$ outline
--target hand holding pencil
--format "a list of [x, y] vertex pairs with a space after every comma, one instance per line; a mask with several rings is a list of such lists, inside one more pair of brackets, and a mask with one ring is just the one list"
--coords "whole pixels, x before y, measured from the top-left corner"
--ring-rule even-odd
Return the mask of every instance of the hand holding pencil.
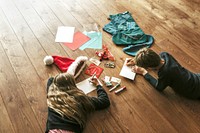
[[88, 82], [90, 82], [96, 86], [100, 85], [99, 84], [98, 80], [96, 76], [96, 72], [95, 72], [90, 79], [90, 81]]
[[128, 58], [126, 64], [128, 66], [134, 66], [135, 64], [134, 58]]

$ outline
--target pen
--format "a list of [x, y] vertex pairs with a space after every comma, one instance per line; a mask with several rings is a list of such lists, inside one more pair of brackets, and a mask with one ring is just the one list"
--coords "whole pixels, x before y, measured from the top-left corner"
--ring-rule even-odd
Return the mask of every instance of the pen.
[[126, 89], [126, 86], [123, 87], [115, 91], [115, 94], [117, 94], [122, 91]]
[[120, 84], [119, 82], [118, 84], [117, 84], [112, 88], [109, 90], [110, 92], [117, 88]]

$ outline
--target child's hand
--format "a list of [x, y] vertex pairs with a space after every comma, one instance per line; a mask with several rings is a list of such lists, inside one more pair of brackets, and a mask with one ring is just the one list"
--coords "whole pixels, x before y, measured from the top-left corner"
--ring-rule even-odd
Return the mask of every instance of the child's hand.
[[96, 77], [91, 77], [90, 81], [93, 85], [98, 86], [99, 84], [97, 77], [95, 76]]
[[134, 66], [135, 65], [134, 58], [128, 58], [126, 64], [128, 66]]
[[148, 73], [146, 69], [142, 67], [140, 67], [136, 65], [132, 67], [132, 71], [139, 74], [143, 75], [143, 76], [147, 73]]

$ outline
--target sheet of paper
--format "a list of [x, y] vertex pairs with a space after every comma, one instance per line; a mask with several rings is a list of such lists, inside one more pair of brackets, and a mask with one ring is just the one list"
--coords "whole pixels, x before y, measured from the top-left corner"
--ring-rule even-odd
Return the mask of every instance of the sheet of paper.
[[105, 76], [104, 80], [106, 81], [104, 82], [110, 82], [110, 77], [109, 76]]
[[90, 38], [91, 38], [89, 41], [82, 45], [82, 46], [78, 49], [83, 50], [87, 48], [100, 49], [102, 49], [102, 33], [101, 32], [97, 32], [93, 31], [91, 32], [84, 32], [84, 34], [88, 36]]
[[121, 79], [114, 77], [112, 77], [111, 80], [111, 82], [120, 83], [121, 83]]
[[132, 72], [131, 67], [127, 66], [126, 63], [128, 58], [126, 58], [126, 59], [121, 70], [119, 75], [129, 79], [134, 80], [136, 73]]
[[90, 61], [96, 65], [99, 66], [101, 62], [100, 63], [99, 59], [91, 58], [88, 60]]
[[57, 30], [57, 32], [55, 42], [63, 42], [72, 43], [73, 41], [75, 27], [69, 27], [63, 26], [59, 26]]
[[71, 50], [75, 50], [85, 43], [90, 40], [90, 38], [84, 34], [80, 32], [76, 32], [74, 35], [74, 38], [72, 43], [64, 43], [64, 45], [65, 45], [71, 49]]
[[102, 49], [102, 33], [100, 32], [96, 32], [96, 37], [94, 38], [94, 42], [90, 44], [87, 48], [100, 49]]
[[76, 86], [86, 94], [87, 94], [91, 92], [97, 88], [93, 85], [93, 84], [89, 82], [90, 78], [88, 78], [76, 84]]

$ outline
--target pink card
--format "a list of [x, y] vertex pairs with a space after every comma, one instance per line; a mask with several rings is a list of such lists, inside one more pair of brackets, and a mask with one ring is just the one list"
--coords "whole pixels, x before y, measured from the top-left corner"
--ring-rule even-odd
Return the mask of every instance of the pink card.
[[78, 33], [77, 31], [74, 35], [74, 38], [72, 43], [62, 43], [65, 45], [71, 49], [71, 50], [75, 50], [85, 43], [90, 40], [90, 38], [82, 33], [78, 31]]

